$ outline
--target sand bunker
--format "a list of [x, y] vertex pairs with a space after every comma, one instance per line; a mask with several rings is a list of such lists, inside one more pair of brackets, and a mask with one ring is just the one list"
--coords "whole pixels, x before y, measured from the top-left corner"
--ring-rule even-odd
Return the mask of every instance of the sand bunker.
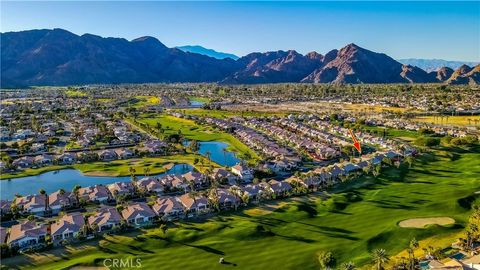
[[404, 220], [399, 222], [398, 224], [400, 227], [407, 228], [423, 228], [428, 225], [432, 225], [434, 224], [443, 226], [446, 225], [454, 224], [455, 220], [449, 217], [433, 217], [429, 218], [416, 218]]

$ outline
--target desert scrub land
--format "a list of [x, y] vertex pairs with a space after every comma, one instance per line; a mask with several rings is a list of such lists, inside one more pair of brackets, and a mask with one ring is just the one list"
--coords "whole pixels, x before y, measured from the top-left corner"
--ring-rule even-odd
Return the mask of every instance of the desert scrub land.
[[[271, 206], [268, 201], [265, 205], [194, 220], [188, 220], [171, 224], [165, 235], [159, 228], [138, 231], [124, 235], [106, 236], [99, 242], [87, 242], [78, 249], [70, 247], [30, 256], [19, 256], [3, 261], [4, 267], [11, 266], [28, 269], [56, 269], [82, 265], [101, 265], [103, 258], [142, 258], [142, 267], [160, 269], [222, 269], [234, 265], [236, 269], [319, 269], [318, 252], [331, 251], [337, 260], [337, 266], [346, 261], [352, 261], [363, 269], [371, 269], [370, 251], [382, 247], [392, 256], [403, 253], [413, 236], [423, 245], [427, 244], [436, 247], [447, 247], [461, 232], [470, 212], [472, 204], [478, 199], [475, 193], [480, 187], [480, 169], [478, 165], [480, 151], [479, 147], [471, 149], [451, 148], [433, 150], [415, 161], [411, 169], [405, 163], [399, 168], [392, 167], [384, 170], [378, 178], [368, 176], [338, 185], [327, 193], [322, 192], [280, 201]], [[455, 220], [454, 224], [442, 226], [430, 225], [423, 228], [403, 228], [397, 225], [402, 220], [429, 217], [448, 217]], [[233, 265], [223, 265], [218, 263], [220, 256]], [[392, 257], [393, 262], [400, 257]]]
[[471, 116], [466, 115], [458, 116], [450, 116], [445, 115], [441, 116], [425, 116], [417, 117], [414, 119], [415, 121], [428, 123], [441, 125], [470, 126], [476, 126], [480, 127], [480, 117], [479, 115]]

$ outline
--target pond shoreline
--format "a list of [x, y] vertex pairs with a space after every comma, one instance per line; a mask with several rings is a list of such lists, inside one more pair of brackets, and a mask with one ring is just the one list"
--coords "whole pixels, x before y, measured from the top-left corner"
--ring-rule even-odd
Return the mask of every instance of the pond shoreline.
[[[121, 176], [107, 176], [103, 175], [99, 176], [86, 175], [79, 170], [74, 168], [68, 168], [66, 169], [46, 172], [38, 175], [19, 178], [14, 181], [1, 181], [0, 184], [1, 189], [0, 190], [2, 199], [12, 199], [17, 194], [25, 195], [37, 193], [38, 190], [43, 189], [50, 193], [60, 189], [71, 190], [74, 186], [79, 185], [83, 187], [97, 185], [99, 184], [106, 185], [117, 182], [122, 182], [131, 181], [131, 175]], [[195, 167], [189, 164], [183, 163], [177, 163], [169, 169], [166, 169], [162, 172], [151, 173], [149, 176], [156, 177], [160, 177], [167, 174], [181, 174], [195, 170]], [[138, 179], [146, 177], [144, 174], [136, 174]]]
[[[29, 169], [8, 173], [4, 173], [0, 174], [0, 181], [11, 180], [26, 177], [35, 176], [54, 171], [66, 169], [76, 169], [86, 176], [102, 176], [115, 177], [130, 176], [131, 174], [126, 168], [131, 166], [136, 167], [140, 166], [134, 162], [142, 162], [147, 164], [158, 163], [164, 163], [163, 166], [173, 163], [174, 164], [186, 163], [194, 167], [201, 172], [204, 168], [198, 164], [193, 163], [195, 158], [204, 159], [206, 164], [210, 163], [215, 167], [220, 166], [214, 162], [207, 160], [204, 156], [199, 153], [187, 153], [182, 155], [137, 158], [109, 161], [107, 162], [99, 161], [84, 163], [80, 163], [69, 165], [52, 165], [33, 169]], [[156, 167], [149, 173], [154, 174], [162, 173], [169, 169]], [[108, 170], [108, 166], [118, 166], [122, 167], [122, 170]], [[138, 168], [134, 175], [139, 176], [144, 175], [143, 171]]]

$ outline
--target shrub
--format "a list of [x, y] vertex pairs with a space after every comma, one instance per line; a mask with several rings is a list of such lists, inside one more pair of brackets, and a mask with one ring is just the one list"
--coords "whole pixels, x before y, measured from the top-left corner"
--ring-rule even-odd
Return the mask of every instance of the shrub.
[[453, 145], [459, 146], [462, 145], [471, 145], [477, 143], [478, 141], [477, 137], [470, 135], [468, 135], [462, 138], [456, 137], [458, 138], [454, 138], [449, 142]]
[[419, 137], [419, 138], [415, 140], [415, 144], [421, 146], [425, 146], [429, 147], [434, 146], [438, 146], [440, 143], [440, 138], [432, 137]]
[[425, 135], [434, 134], [434, 131], [430, 129], [425, 128], [421, 128], [420, 130], [419, 128], [419, 132], [421, 135]]

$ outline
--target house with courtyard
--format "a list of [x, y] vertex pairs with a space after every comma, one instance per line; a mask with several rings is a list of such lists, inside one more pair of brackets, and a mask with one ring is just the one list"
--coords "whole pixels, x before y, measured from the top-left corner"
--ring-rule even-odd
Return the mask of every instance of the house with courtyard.
[[11, 247], [21, 248], [32, 247], [45, 243], [45, 239], [48, 233], [48, 224], [38, 224], [34, 221], [24, 221], [11, 227], [7, 242], [10, 248]]
[[247, 183], [251, 182], [253, 179], [253, 170], [248, 167], [245, 163], [239, 163], [232, 167], [232, 173], [236, 175], [240, 178], [242, 182]]
[[48, 195], [49, 200], [48, 198], [49, 207], [50, 209], [53, 214], [58, 214], [59, 212], [69, 208], [73, 207], [78, 204], [77, 203], [75, 196], [72, 192], [62, 190], [58, 190]]
[[186, 212], [187, 216], [188, 217], [192, 217], [196, 215], [207, 213], [211, 211], [207, 198], [202, 196], [196, 196], [192, 198], [189, 194], [184, 194], [178, 197], [177, 197], [183, 206]]
[[29, 195], [22, 197], [17, 197], [14, 202], [21, 211], [22, 212], [28, 214], [43, 216], [48, 208], [46, 205], [46, 196], [41, 194], [37, 195], [33, 195]]
[[79, 198], [81, 198], [88, 201], [99, 203], [104, 203], [112, 199], [112, 195], [108, 189], [105, 186], [101, 185], [94, 185], [96, 186], [92, 186], [81, 188], [78, 190]]
[[58, 220], [56, 222], [52, 223], [50, 229], [50, 233], [54, 242], [65, 240], [70, 240], [77, 237], [81, 234], [85, 224], [85, 220], [84, 216], [80, 213], [70, 213], [64, 215]]
[[103, 207], [95, 212], [92, 216], [88, 217], [88, 223], [90, 227], [98, 232], [102, 232], [110, 230], [121, 226], [123, 218], [117, 210], [113, 207]]
[[121, 211], [122, 216], [126, 221], [128, 225], [137, 226], [142, 226], [150, 224], [154, 219], [156, 215], [154, 211], [147, 204], [143, 202], [134, 203], [130, 204]]
[[185, 213], [184, 208], [180, 201], [178, 201], [176, 197], [172, 197], [168, 196], [169, 197], [159, 197], [155, 200], [155, 204], [152, 207], [153, 210], [162, 220], [169, 221], [177, 219], [183, 217]]

